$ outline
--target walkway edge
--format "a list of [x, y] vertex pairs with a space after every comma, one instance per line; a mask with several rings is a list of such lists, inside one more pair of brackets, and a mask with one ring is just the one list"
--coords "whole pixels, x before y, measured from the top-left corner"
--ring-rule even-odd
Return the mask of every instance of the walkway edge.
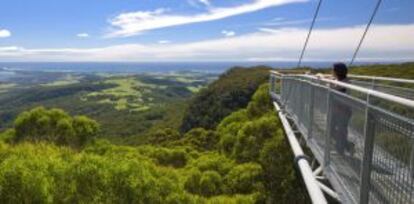
[[314, 175], [309, 163], [305, 158], [306, 158], [300, 145], [287, 119], [285, 115], [281, 110], [277, 102], [272, 102], [278, 114], [282, 124], [285, 131], [286, 136], [294, 154], [295, 158], [299, 158], [296, 164], [301, 174], [309, 195], [311, 199], [313, 204], [326, 204], [327, 201]]

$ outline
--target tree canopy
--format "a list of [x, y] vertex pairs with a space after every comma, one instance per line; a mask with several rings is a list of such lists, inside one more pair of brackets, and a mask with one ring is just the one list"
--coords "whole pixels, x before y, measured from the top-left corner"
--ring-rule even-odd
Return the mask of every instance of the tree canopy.
[[91, 119], [85, 116], [78, 116], [72, 117], [60, 109], [46, 109], [42, 107], [38, 107], [28, 111], [21, 113], [16, 119], [14, 123], [14, 141], [18, 142], [25, 141], [32, 141], [36, 142], [43, 141], [49, 141], [61, 145], [67, 145], [75, 147], [79, 147], [85, 144], [89, 140], [98, 134], [100, 127], [98, 123]]
[[238, 109], [246, 107], [257, 88], [263, 83], [267, 81], [270, 68], [269, 67], [259, 66], [260, 67], [248, 68], [244, 68], [236, 67], [229, 70], [225, 73], [221, 75], [219, 79], [215, 81], [195, 96], [191, 102], [185, 113], [181, 127], [181, 132], [186, 132], [194, 128], [200, 127], [207, 129], [214, 129], [216, 126], [222, 119]]

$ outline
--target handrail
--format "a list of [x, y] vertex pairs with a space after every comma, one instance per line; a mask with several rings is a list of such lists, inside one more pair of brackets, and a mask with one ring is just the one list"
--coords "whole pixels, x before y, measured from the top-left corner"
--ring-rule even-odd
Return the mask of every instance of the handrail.
[[337, 85], [351, 90], [358, 91], [365, 94], [387, 100], [412, 108], [414, 108], [414, 101], [408, 99], [393, 95], [385, 93], [370, 89], [365, 88], [350, 84], [335, 80], [327, 79], [323, 78], [319, 78], [315, 76], [307, 75], [303, 75], [301, 76], [306, 77], [312, 79], [316, 79], [326, 83]]
[[271, 70], [270, 69], [270, 73], [280, 76], [281, 76], [285, 75], [277, 71]]
[[[414, 79], [401, 78], [389, 77], [374, 76], [366, 75], [348, 74], [348, 76], [349, 78], [362, 79], [378, 81], [387, 81], [392, 82], [405, 83], [414, 84]], [[286, 74], [276, 71], [272, 70], [269, 72], [279, 75], [286, 75]], [[292, 70], [288, 72], [294, 73], [296, 72]], [[328, 74], [322, 74], [325, 76], [331, 76]], [[286, 73], [289, 74], [290, 76], [290, 73]]]
[[318, 204], [326, 204], [327, 201], [322, 191], [319, 183], [314, 176], [312, 169], [294, 133], [285, 115], [281, 110], [279, 106], [276, 102], [272, 102], [278, 114], [285, 131], [288, 141], [291, 147], [295, 157], [295, 161], [301, 174], [310, 197], [313, 203]]
[[[385, 81], [394, 82], [403, 83], [414, 84], [414, 80], [412, 79], [399, 78], [391, 77], [386, 77], [374, 76], [364, 75], [348, 74], [348, 77], [351, 78], [358, 79], [362, 79], [374, 81]], [[329, 74], [322, 74], [325, 76], [332, 76]]]
[[350, 84], [334, 80], [324, 78], [320, 78], [313, 75], [299, 74], [291, 75], [289, 74], [285, 75], [278, 72], [272, 71], [271, 72], [271, 73], [276, 74], [280, 76], [297, 76], [304, 77], [306, 78], [319, 80], [323, 82], [340, 86], [345, 88], [363, 93], [372, 96], [387, 100], [412, 108], [414, 108], [414, 101], [408, 99], [393, 95], [385, 93], [370, 89], [365, 88]]
[[389, 77], [370, 76], [366, 75], [361, 75], [349, 74], [351, 75], [347, 75], [351, 78], [362, 79], [367, 79], [377, 81], [387, 81], [394, 82], [405, 83], [414, 84], [414, 80], [412, 79], [397, 78]]

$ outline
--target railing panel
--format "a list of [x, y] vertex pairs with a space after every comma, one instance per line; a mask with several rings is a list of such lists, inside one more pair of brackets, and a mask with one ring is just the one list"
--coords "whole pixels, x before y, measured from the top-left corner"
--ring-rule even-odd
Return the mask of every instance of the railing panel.
[[313, 86], [313, 98], [312, 98], [314, 106], [313, 106], [312, 129], [312, 138], [314, 142], [315, 146], [311, 148], [313, 148], [318, 152], [319, 152], [321, 158], [324, 158], [325, 141], [325, 137], [327, 129], [326, 130], [327, 125], [328, 101], [328, 93], [326, 89], [321, 87]]
[[374, 109], [373, 113], [376, 125], [375, 127], [374, 150], [372, 162], [372, 169], [370, 177], [371, 181], [370, 192], [370, 203], [414, 203], [414, 166], [412, 165], [414, 160], [414, 135], [413, 130], [414, 124], [413, 120], [387, 111], [383, 109]]
[[[414, 107], [408, 108], [391, 101], [392, 97], [377, 98], [368, 95], [369, 91], [363, 92], [358, 89], [337, 91], [335, 87], [331, 87], [315, 78], [296, 76], [274, 76], [271, 80], [271, 93], [273, 98], [281, 102], [283, 110], [290, 116], [297, 128], [304, 136], [309, 146], [319, 163], [324, 165], [324, 173], [334, 186], [343, 202], [358, 203], [369, 201], [369, 203], [414, 203]], [[387, 93], [392, 93], [397, 90], [402, 90], [408, 93], [414, 91], [404, 88], [388, 87], [384, 86], [371, 88], [381, 90]], [[400, 96], [405, 94], [401, 91]], [[369, 84], [360, 84], [365, 86]]]
[[348, 189], [348, 195], [353, 201], [358, 202], [359, 200], [361, 179], [360, 178], [364, 149], [365, 145], [364, 144], [365, 139], [364, 135], [366, 106], [364, 102], [359, 100], [356, 100], [348, 95], [332, 91], [332, 97], [330, 111], [332, 115], [332, 119], [330, 122], [330, 141], [329, 145], [330, 161], [330, 167], [334, 172], [345, 188]]

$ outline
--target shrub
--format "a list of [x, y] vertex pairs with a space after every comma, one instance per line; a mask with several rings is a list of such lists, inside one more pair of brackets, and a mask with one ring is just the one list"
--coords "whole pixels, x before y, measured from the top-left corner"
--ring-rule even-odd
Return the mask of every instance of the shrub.
[[192, 167], [196, 167], [198, 169], [203, 172], [206, 171], [215, 171], [224, 176], [225, 175], [235, 166], [235, 162], [232, 160], [224, 156], [217, 153], [206, 153], [201, 156], [195, 160], [190, 164]]
[[247, 110], [249, 117], [259, 117], [267, 113], [272, 110], [273, 104], [272, 106], [272, 101], [270, 97], [269, 90], [269, 85], [270, 84], [266, 83], [260, 86], [255, 93], [252, 98], [252, 100], [248, 105]]
[[97, 135], [99, 128], [99, 124], [96, 122], [84, 116], [78, 116], [73, 118], [62, 110], [58, 109], [52, 109], [48, 110], [42, 107], [38, 107], [26, 112], [24, 112], [18, 116], [14, 123], [15, 134], [14, 139], [17, 143], [25, 140], [38, 142], [39, 141], [48, 141], [62, 145], [69, 145], [75, 147], [79, 147], [85, 144], [90, 139]]
[[192, 168], [188, 173], [188, 175], [185, 181], [184, 186], [187, 191], [194, 194], [200, 194], [200, 182], [202, 174], [198, 169], [194, 168]]
[[165, 166], [171, 166], [177, 168], [183, 167], [186, 165], [189, 158], [189, 154], [187, 152], [184, 148], [167, 148], [159, 147], [147, 146], [143, 146], [137, 148], [140, 154], [147, 156], [155, 160], [157, 164]]
[[179, 140], [181, 137], [180, 133], [176, 130], [170, 128], [167, 128], [163, 129], [157, 130], [149, 134], [149, 141], [151, 144], [162, 145], [166, 144], [168, 142]]
[[232, 169], [228, 174], [225, 179], [226, 180], [226, 184], [231, 193], [236, 194], [234, 193], [248, 194], [252, 193], [256, 191], [263, 190], [263, 172], [262, 168], [259, 164], [255, 163], [246, 163], [239, 165]]
[[196, 128], [191, 130], [184, 135], [184, 143], [187, 144], [194, 146], [196, 149], [201, 150], [211, 150], [215, 149], [219, 138], [215, 131], [209, 131], [202, 128]]
[[242, 129], [238, 132], [233, 152], [233, 157], [239, 161], [244, 162], [255, 161], [259, 157], [259, 153], [264, 143], [267, 139], [271, 139], [280, 130], [278, 124], [278, 119], [271, 113], [258, 119], [247, 122], [243, 125]]
[[220, 194], [222, 189], [222, 177], [215, 171], [206, 171], [202, 173], [200, 180], [200, 193], [205, 196], [208, 197]]

